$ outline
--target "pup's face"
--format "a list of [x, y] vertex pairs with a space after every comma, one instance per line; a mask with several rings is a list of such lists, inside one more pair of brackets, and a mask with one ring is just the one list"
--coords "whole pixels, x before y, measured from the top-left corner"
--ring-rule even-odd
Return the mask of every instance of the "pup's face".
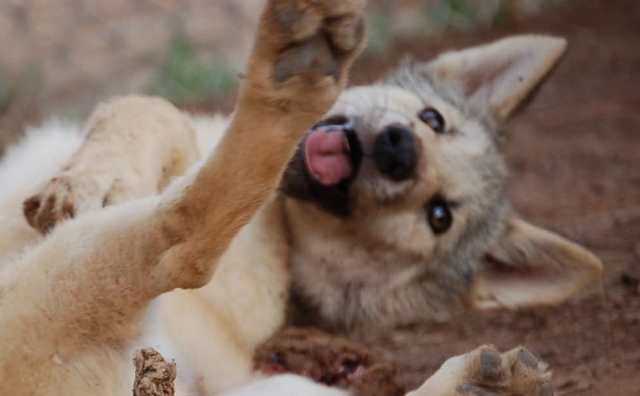
[[401, 256], [409, 256], [426, 263], [435, 263], [435, 258], [451, 256], [453, 249], [460, 249], [467, 229], [499, 224], [505, 203], [504, 191], [505, 167], [497, 146], [497, 136], [478, 119], [471, 118], [460, 109], [442, 98], [425, 82], [415, 89], [394, 84], [383, 84], [351, 89], [343, 94], [328, 116], [308, 133], [285, 179], [285, 191], [296, 198], [314, 203], [329, 216], [357, 226], [363, 230], [360, 236], [363, 243], [390, 246]]
[[[309, 131], [284, 176], [281, 190], [299, 207], [292, 222], [298, 260], [294, 264], [294, 282], [320, 306], [331, 300], [334, 307], [319, 307], [330, 316], [343, 315], [340, 307], [345, 306], [357, 316], [359, 308], [375, 318], [376, 304], [388, 314], [396, 309], [388, 297], [404, 293], [418, 282], [423, 282], [422, 289], [447, 288], [443, 293], [432, 292], [429, 297], [411, 298], [417, 301], [465, 292], [475, 306], [488, 307], [556, 302], [566, 298], [594, 278], [600, 269], [599, 261], [583, 249], [557, 236], [538, 229], [515, 218], [509, 207], [505, 193], [506, 169], [500, 150], [501, 126], [548, 72], [564, 51], [564, 40], [537, 36], [524, 36], [504, 40], [485, 46], [446, 54], [429, 63], [406, 65], [379, 84], [351, 89], [343, 94], [328, 115]], [[348, 298], [357, 299], [362, 307], [356, 307]], [[367, 297], [367, 288], [376, 291]], [[413, 317], [402, 313], [395, 316]]]

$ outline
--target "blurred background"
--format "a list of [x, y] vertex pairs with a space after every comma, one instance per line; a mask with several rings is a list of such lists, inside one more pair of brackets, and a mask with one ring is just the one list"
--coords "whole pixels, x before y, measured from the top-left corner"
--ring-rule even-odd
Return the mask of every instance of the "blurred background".
[[[409, 386], [419, 383], [447, 357], [485, 342], [506, 348], [525, 343], [553, 365], [558, 395], [640, 395], [640, 242], [640, 1], [628, 0], [371, 0], [368, 13], [369, 44], [353, 73], [354, 84], [375, 81], [407, 55], [426, 60], [441, 51], [483, 43], [510, 34], [536, 32], [560, 35], [569, 39], [569, 53], [526, 110], [510, 124], [506, 154], [513, 174], [510, 192], [517, 210], [535, 223], [553, 229], [593, 249], [603, 260], [607, 270], [601, 287], [565, 306], [468, 318], [463, 322], [426, 329], [411, 329], [412, 337], [398, 330], [383, 340], [362, 339], [380, 346], [400, 363], [402, 380]], [[162, 95], [184, 109], [198, 113], [230, 110], [239, 74], [248, 53], [262, 0], [0, 0], [0, 150], [18, 138], [24, 128], [51, 116], [82, 120], [98, 101], [113, 95], [135, 92]]]
[[[263, 0], [56, 0], [1, 0], [0, 5], [0, 114], [8, 112], [11, 107], [24, 107], [28, 102], [30, 114], [22, 114], [28, 109], [21, 109], [13, 118], [30, 120], [51, 115], [76, 118], [82, 118], [99, 99], [129, 92], [143, 92], [161, 95], [182, 106], [206, 108], [229, 97], [234, 90], [238, 74], [250, 49], [252, 36]], [[553, 0], [373, 0], [368, 18], [370, 37], [367, 55], [381, 56], [399, 40], [434, 39], [451, 31], [470, 31], [534, 15], [547, 7], [553, 7], [568, 1]]]

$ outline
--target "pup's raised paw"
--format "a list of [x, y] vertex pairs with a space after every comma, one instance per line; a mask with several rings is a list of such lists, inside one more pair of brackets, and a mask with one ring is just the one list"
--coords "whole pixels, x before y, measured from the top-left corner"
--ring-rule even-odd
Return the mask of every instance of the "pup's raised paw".
[[364, 1], [308, 0], [281, 0], [272, 2], [269, 11], [274, 27], [282, 38], [281, 47], [275, 66], [274, 75], [276, 81], [282, 82], [293, 76], [308, 73], [316, 73], [320, 75], [329, 75], [339, 78], [340, 74], [341, 63], [348, 59], [353, 52], [358, 49], [364, 36], [364, 26], [362, 15]]
[[492, 346], [483, 346], [466, 354], [448, 359], [443, 365], [423, 386], [409, 395], [412, 396], [552, 396], [551, 373], [548, 369], [548, 365], [540, 360], [525, 348], [519, 347], [505, 353], [500, 353]]
[[[297, 98], [311, 106], [311, 112], [329, 106], [346, 82], [349, 67], [363, 47], [365, 32], [363, 17], [365, 0], [270, 0], [265, 9], [258, 32], [254, 55], [251, 61], [247, 78], [261, 89], [278, 91], [293, 99]], [[267, 92], [273, 98], [274, 92]]]

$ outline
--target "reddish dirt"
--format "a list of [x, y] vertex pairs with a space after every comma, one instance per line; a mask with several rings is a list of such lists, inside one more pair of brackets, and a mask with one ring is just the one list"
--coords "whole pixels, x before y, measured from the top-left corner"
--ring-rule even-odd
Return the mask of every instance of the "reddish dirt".
[[558, 395], [593, 395], [624, 396], [640, 394], [640, 211], [640, 52], [640, 2], [632, 0], [602, 1], [582, 0], [579, 7], [555, 9], [532, 20], [517, 22], [489, 31], [444, 36], [438, 41], [400, 43], [381, 59], [368, 59], [360, 63], [359, 81], [369, 80], [387, 68], [389, 62], [408, 54], [424, 60], [444, 49], [459, 48], [514, 33], [535, 32], [556, 34], [569, 38], [570, 48], [567, 56], [530, 105], [510, 124], [507, 154], [512, 173], [510, 192], [516, 208], [529, 220], [559, 232], [587, 246], [600, 256], [606, 268], [602, 287], [584, 298], [560, 307], [471, 316], [439, 328], [416, 328], [392, 332], [382, 339], [368, 340], [386, 346], [386, 351], [396, 359], [402, 368], [402, 381], [410, 386], [417, 386], [449, 356], [469, 350], [482, 343], [493, 343], [504, 350], [523, 343], [552, 365]]

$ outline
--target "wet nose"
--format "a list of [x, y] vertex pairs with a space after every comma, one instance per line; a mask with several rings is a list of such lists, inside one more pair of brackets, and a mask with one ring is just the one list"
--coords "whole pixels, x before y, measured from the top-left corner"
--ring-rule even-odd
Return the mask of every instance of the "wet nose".
[[410, 129], [401, 125], [391, 125], [386, 127], [376, 139], [374, 146], [373, 156], [377, 169], [384, 175], [395, 181], [400, 181], [405, 180], [413, 175], [417, 162], [417, 157], [415, 139]]

